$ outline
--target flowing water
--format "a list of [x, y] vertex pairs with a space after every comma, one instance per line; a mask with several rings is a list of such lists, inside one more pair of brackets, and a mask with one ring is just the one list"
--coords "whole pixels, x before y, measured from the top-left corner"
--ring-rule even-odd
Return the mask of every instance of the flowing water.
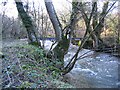
[[[120, 87], [120, 69], [120, 58], [118, 58], [108, 54], [96, 52], [90, 50], [84, 49], [79, 52], [79, 56], [78, 57], [82, 55], [77, 61], [73, 69], [69, 73], [64, 76], [64, 81], [65, 81], [79, 88], [115, 88]], [[71, 58], [76, 52], [78, 47], [74, 45], [70, 45], [69, 51], [68, 52], [65, 56], [65, 66], [68, 63]], [[47, 40], [43, 43], [45, 43], [45, 50], [48, 51], [53, 42]], [[18, 41], [14, 41], [14, 43], [13, 44], [10, 40], [9, 46], [13, 46], [16, 42], [18, 45]], [[4, 46], [8, 45], [8, 40], [7, 43], [4, 43]], [[20, 43], [24, 41], [22, 39]], [[84, 55], [82, 54], [87, 53]], [[86, 58], [83, 58], [84, 57]]]
[[[65, 75], [64, 79], [66, 79], [66, 81], [75, 86], [79, 88], [118, 88], [119, 85], [120, 87], [120, 81], [118, 81], [120, 77], [118, 75], [119, 72], [118, 69], [120, 62], [120, 58], [115, 57], [108, 54], [96, 52], [85, 49], [84, 49], [80, 51], [78, 56], [79, 57], [79, 59], [77, 61], [73, 69], [69, 73]], [[65, 65], [69, 62], [70, 58], [74, 55], [78, 47], [74, 45], [70, 45], [70, 47], [67, 55], [65, 55]], [[49, 41], [46, 41], [45, 44], [46, 49], [49, 49], [51, 44], [53, 43]], [[82, 57], [80, 57], [79, 56], [80, 56], [82, 55]], [[83, 55], [85, 53], [87, 54]]]

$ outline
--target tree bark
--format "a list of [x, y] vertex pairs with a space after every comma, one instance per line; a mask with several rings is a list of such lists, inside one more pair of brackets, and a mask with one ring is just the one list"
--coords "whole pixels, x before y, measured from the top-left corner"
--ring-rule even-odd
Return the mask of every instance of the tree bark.
[[70, 19], [70, 25], [71, 33], [74, 38], [76, 37], [75, 33], [76, 27], [77, 22], [79, 21], [78, 17], [79, 11], [76, 6], [78, 5], [78, 2], [74, 2], [74, 0], [72, 2], [72, 13]]
[[38, 39], [37, 32], [36, 34], [37, 29], [34, 23], [31, 18], [25, 11], [23, 7], [23, 5], [21, 1], [19, 0], [19, 2], [16, 1], [18, 0], [15, 0], [16, 6], [19, 14], [22, 20], [23, 24], [25, 27], [27, 31], [28, 36], [28, 40], [29, 44], [31, 44], [36, 45], [41, 47], [41, 44], [39, 40]]
[[99, 39], [100, 37], [101, 32], [102, 34], [102, 28], [104, 27], [104, 23], [105, 17], [103, 19], [103, 16], [105, 16], [107, 11], [109, 2], [105, 2], [103, 8], [102, 12], [99, 17], [99, 21], [100, 23], [98, 28], [96, 29], [99, 29], [95, 31], [95, 32], [98, 37]]
[[[77, 51], [76, 54], [71, 59], [70, 62], [65, 66], [63, 74], [65, 74], [71, 71], [73, 68], [75, 64], [75, 62], [79, 59], [77, 57], [78, 57], [79, 52], [82, 48], [87, 40], [87, 41], [91, 36], [93, 34], [94, 31], [99, 30], [97, 29], [102, 21], [101, 19], [98, 24], [95, 26], [95, 28], [90, 32], [88, 37], [85, 35], [81, 42], [82, 42]], [[114, 6], [115, 2], [114, 2], [109, 9], [107, 10], [106, 14], [102, 18], [105, 18], [106, 15], [111, 9]], [[92, 16], [92, 11], [91, 14], [89, 18], [86, 16], [86, 14], [85, 15], [85, 19], [88, 20], [88, 22], [90, 22]], [[90, 23], [88, 23], [88, 26], [86, 25], [86, 29], [89, 30], [89, 25], [90, 25]], [[93, 10], [92, 10], [93, 11]], [[86, 18], [87, 18], [87, 19]], [[87, 24], [87, 23], [86, 23]]]
[[51, 21], [54, 29], [55, 31], [56, 38], [58, 42], [61, 40], [62, 40], [62, 28], [57, 16], [55, 11], [54, 8], [54, 7], [51, 0], [43, 0], [45, 1], [45, 5], [48, 13]]
[[59, 60], [57, 61], [61, 63], [60, 64], [56, 64], [56, 67], [62, 70], [64, 67], [64, 55], [67, 53], [69, 45], [69, 38], [68, 40], [66, 36], [64, 36], [64, 35], [62, 31], [63, 31], [62, 28], [62, 27], [57, 16], [53, 5], [51, 0], [43, 0], [45, 1], [45, 5], [48, 13], [54, 29], [55, 30], [56, 40], [58, 44], [56, 46], [52, 51], [52, 52], [54, 59], [55, 60]]
[[[81, 12], [86, 25], [86, 31], [85, 35], [87, 35], [89, 33], [90, 35], [91, 31], [93, 31], [94, 30], [94, 31], [91, 35], [91, 37], [94, 42], [93, 41], [93, 46], [96, 50], [97, 49], [102, 45], [105, 45], [100, 37], [101, 32], [104, 25], [103, 26], [104, 22], [104, 18], [106, 17], [104, 17], [107, 13], [108, 6], [108, 2], [104, 3], [103, 10], [99, 17], [97, 14], [98, 14], [97, 9], [97, 2], [93, 2], [92, 7], [91, 15], [89, 16], [93, 17], [93, 19], [89, 17], [88, 16], [85, 12], [84, 7], [83, 9], [83, 4], [81, 1], [79, 5], [81, 8], [80, 10]], [[92, 25], [91, 27], [90, 23], [92, 19]], [[98, 23], [98, 19], [99, 18], [99, 21]], [[97, 29], [96, 30], [95, 30], [93, 29]], [[97, 28], [96, 27], [97, 25]]]
[[[120, 1], [118, 1], [118, 36], [117, 43], [120, 44]], [[120, 52], [120, 51], [119, 50], [119, 52]]]

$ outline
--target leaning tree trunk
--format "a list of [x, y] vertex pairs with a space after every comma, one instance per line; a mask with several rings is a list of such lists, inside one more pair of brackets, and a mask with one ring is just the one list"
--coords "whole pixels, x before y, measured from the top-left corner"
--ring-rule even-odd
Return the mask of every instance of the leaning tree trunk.
[[57, 43], [56, 47], [52, 50], [52, 55], [54, 58], [54, 60], [59, 60], [57, 61], [61, 63], [60, 64], [56, 64], [56, 67], [62, 70], [64, 67], [64, 56], [68, 50], [69, 45], [69, 41], [66, 37], [66, 35], [65, 37], [62, 31], [62, 28], [57, 16], [53, 5], [51, 0], [43, 0], [45, 1], [45, 5], [48, 13], [51, 21], [54, 29], [55, 31], [56, 39]]
[[27, 31], [28, 36], [28, 40], [29, 44], [31, 44], [36, 45], [41, 47], [41, 44], [39, 40], [38, 39], [37, 32], [36, 34], [37, 29], [34, 24], [31, 18], [25, 11], [23, 7], [23, 5], [21, 1], [19, 0], [19, 3], [18, 0], [15, 0], [16, 6], [21, 19], [22, 19], [22, 21]]
[[[70, 62], [66, 65], [66, 67], [64, 68], [64, 71], [63, 74], [65, 74], [71, 71], [73, 68], [75, 64], [75, 62], [78, 60], [78, 55], [80, 50], [82, 49], [82, 47], [84, 46], [85, 42], [90, 38], [94, 31], [99, 30], [97, 29], [102, 21], [102, 19], [99, 21], [99, 23], [95, 26], [95, 28], [89, 33], [89, 36], [86, 36], [86, 34], [82, 40], [81, 43], [82, 42], [77, 51], [76, 54], [71, 58]], [[86, 25], [86, 31], [88, 31], [90, 27], [90, 22], [94, 8], [94, 7], [90, 15], [89, 19], [86, 14], [83, 15], [86, 17], [84, 19], [85, 19], [85, 22], [87, 20], [89, 22], [88, 25]], [[105, 18], [106, 15], [108, 14], [108, 13], [115, 4], [116, 2], [115, 2], [111, 5], [111, 7], [107, 10], [106, 14], [102, 18]], [[94, 3], [95, 6], [95, 3]], [[87, 19], [86, 18], [87, 18]], [[87, 23], [86, 23], [87, 24]], [[90, 29], [91, 30], [91, 29]], [[81, 56], [82, 56], [82, 55]]]
[[62, 29], [59, 21], [55, 11], [54, 8], [54, 7], [51, 0], [45, 0], [45, 5], [48, 13], [53, 26], [53, 27], [55, 31], [56, 38], [58, 42], [61, 40], [62, 40]]
[[[89, 18], [87, 14], [86, 15], [85, 11], [83, 7], [83, 3], [81, 1], [80, 4], [79, 4], [81, 8], [80, 9], [81, 12], [86, 25], [86, 29], [87, 27], [85, 35], [87, 35], [89, 33], [90, 34], [94, 29], [94, 31], [91, 35], [91, 37], [94, 42], [94, 48], [96, 49], [100, 47], [101, 45], [105, 45], [101, 39], [100, 36], [103, 26], [105, 15], [107, 14], [108, 2], [104, 4], [102, 13], [100, 14], [99, 23], [97, 19], [98, 18], [97, 15], [98, 11], [97, 13], [97, 2], [93, 2], [93, 4], [91, 14], [90, 16], [94, 18], [93, 19], [91, 18]], [[90, 24], [91, 19], [92, 19], [92, 26]], [[97, 29], [96, 27], [97, 25]]]
[[[92, 29], [91, 23], [90, 23], [92, 19], [92, 18], [94, 15], [95, 9], [96, 11], [96, 6], [95, 2], [93, 3], [92, 10], [90, 14], [90, 17], [88, 17], [88, 16], [85, 12], [84, 7], [82, 2], [79, 2], [79, 5], [80, 9], [79, 9], [81, 12], [83, 18], [85, 22], [86, 27], [86, 31], [84, 37], [86, 37], [86, 35], [91, 33]], [[96, 34], [93, 32], [90, 37], [91, 37], [92, 41], [93, 39], [93, 45], [94, 43], [93, 47], [98, 47], [98, 40]]]

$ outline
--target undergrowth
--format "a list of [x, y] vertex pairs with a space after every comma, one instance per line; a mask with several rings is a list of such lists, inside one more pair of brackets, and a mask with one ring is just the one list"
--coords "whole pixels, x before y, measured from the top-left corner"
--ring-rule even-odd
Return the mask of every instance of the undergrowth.
[[46, 57], [44, 51], [41, 49], [35, 46], [31, 45], [18, 45], [14, 47], [4, 47], [2, 51], [2, 52], [4, 55], [5, 56], [2, 61], [3, 61], [2, 67], [2, 73], [1, 77], [2, 81], [0, 84], [3, 88], [8, 88], [12, 87], [19, 88], [42, 88], [40, 87], [49, 88], [71, 88], [72, 86], [68, 84], [61, 81], [59, 80], [62, 78], [60, 70], [55, 67], [54, 66], [55, 63], [61, 63], [57, 61], [58, 60], [54, 61], [54, 62]]

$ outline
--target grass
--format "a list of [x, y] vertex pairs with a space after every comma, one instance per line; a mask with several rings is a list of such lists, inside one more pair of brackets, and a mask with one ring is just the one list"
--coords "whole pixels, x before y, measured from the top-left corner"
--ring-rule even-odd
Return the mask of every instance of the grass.
[[56, 61], [52, 62], [52, 60], [48, 59], [45, 55], [44, 51], [41, 49], [40, 49], [37, 47], [30, 45], [24, 44], [26, 45], [17, 45], [13, 47], [12, 46], [8, 47], [4, 47], [2, 51], [2, 52], [4, 55], [5, 56], [2, 61], [3, 61], [3, 65], [1, 78], [2, 78], [2, 83], [0, 83], [0, 87], [1, 86], [4, 88], [8, 88], [12, 87], [19, 88], [73, 88], [73, 86], [67, 83], [61, 81], [62, 78], [60, 70], [59, 70], [55, 67], [54, 66], [55, 63], [60, 63]]

